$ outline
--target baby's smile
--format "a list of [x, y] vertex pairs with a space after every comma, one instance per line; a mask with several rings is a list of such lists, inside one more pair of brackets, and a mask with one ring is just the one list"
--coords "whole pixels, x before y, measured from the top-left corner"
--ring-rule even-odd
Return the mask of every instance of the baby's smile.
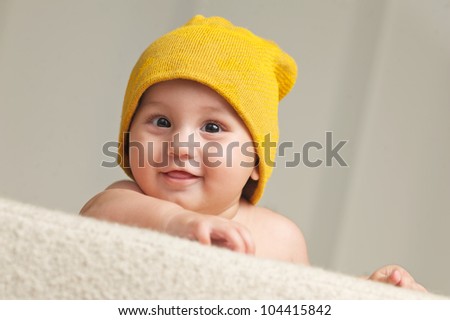
[[201, 179], [201, 176], [196, 175], [184, 170], [174, 169], [176, 170], [165, 171], [167, 172], [161, 172], [162, 182], [167, 184], [168, 185], [174, 187], [186, 187], [196, 183]]

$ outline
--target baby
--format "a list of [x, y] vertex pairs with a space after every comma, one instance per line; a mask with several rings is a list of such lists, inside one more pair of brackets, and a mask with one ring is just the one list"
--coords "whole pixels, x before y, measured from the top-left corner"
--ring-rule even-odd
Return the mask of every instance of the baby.
[[[159, 38], [144, 51], [133, 70], [128, 85], [124, 101], [119, 139], [119, 163], [132, 180], [116, 182], [90, 200], [80, 211], [83, 215], [151, 229], [177, 236], [259, 257], [309, 264], [305, 240], [299, 228], [285, 217], [268, 209], [256, 206], [272, 170], [278, 138], [278, 103], [293, 87], [297, 73], [295, 61], [274, 43], [261, 38], [247, 30], [233, 25], [223, 18], [196, 16], [185, 25]], [[425, 290], [400, 266], [386, 266], [374, 272], [369, 279], [418, 290]]]

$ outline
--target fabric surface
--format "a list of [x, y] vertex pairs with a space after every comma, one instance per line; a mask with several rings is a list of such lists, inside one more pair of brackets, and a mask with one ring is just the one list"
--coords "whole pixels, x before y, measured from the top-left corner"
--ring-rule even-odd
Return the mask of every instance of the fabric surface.
[[254, 258], [222, 249], [203, 246], [197, 243], [146, 230], [96, 220], [82, 216], [55, 211], [0, 198], [0, 299], [431, 299], [443, 297], [398, 288], [316, 268]]

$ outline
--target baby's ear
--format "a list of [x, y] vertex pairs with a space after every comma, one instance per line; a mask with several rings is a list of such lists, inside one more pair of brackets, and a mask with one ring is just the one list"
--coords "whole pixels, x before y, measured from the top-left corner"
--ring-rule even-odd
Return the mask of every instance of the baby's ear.
[[259, 173], [259, 165], [256, 165], [253, 170], [250, 176], [251, 179], [255, 181], [258, 181], [260, 176]]

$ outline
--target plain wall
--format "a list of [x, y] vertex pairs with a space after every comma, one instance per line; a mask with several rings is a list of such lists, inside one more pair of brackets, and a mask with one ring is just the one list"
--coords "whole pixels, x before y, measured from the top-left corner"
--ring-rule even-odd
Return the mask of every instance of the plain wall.
[[[280, 141], [292, 141], [294, 146], [279, 161], [260, 204], [285, 214], [297, 223], [304, 232], [313, 264], [357, 275], [368, 274], [384, 264], [401, 264], [431, 291], [450, 295], [450, 280], [446, 275], [450, 262], [448, 251], [450, 218], [450, 144], [450, 0], [336, 0], [168, 1], [104, 1], [0, 0], [0, 133], [2, 138], [0, 160], [0, 196], [76, 213], [88, 199], [114, 181], [126, 177], [119, 168], [109, 169], [101, 166], [102, 161], [111, 160], [101, 153], [105, 142], [117, 140], [123, 94], [133, 65], [146, 46], [161, 35], [186, 22], [195, 14], [220, 15], [264, 37], [274, 40], [297, 60], [299, 71], [298, 80], [292, 92], [280, 104]], [[325, 144], [325, 132], [332, 132], [334, 146], [341, 140], [348, 141], [339, 152], [349, 167], [341, 167], [334, 161], [332, 166], [286, 168], [284, 164], [309, 141]], [[310, 153], [312, 159], [325, 159], [324, 149]]]

